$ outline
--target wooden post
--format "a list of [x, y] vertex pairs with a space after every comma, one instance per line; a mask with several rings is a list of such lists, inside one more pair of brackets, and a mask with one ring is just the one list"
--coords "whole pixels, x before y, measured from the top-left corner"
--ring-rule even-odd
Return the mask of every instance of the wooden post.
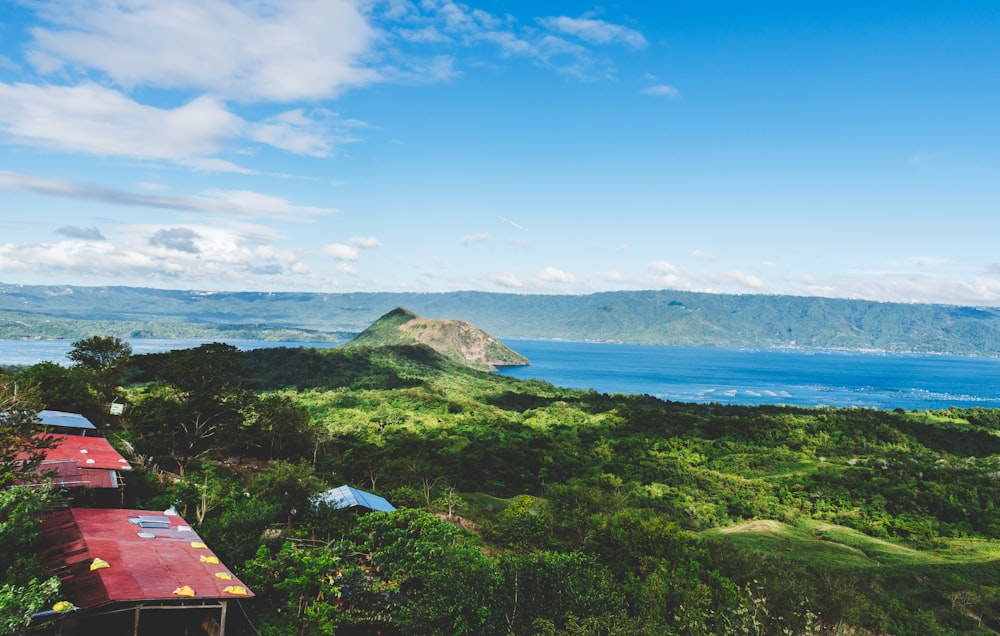
[[228, 605], [228, 601], [222, 601], [221, 605], [220, 620], [220, 625], [219, 636], [225, 636], [226, 622], [227, 609]]

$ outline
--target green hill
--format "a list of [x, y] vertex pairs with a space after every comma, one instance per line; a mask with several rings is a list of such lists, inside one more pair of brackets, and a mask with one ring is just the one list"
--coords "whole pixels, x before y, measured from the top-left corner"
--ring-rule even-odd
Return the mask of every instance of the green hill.
[[381, 317], [360, 334], [341, 346], [350, 347], [378, 347], [391, 345], [424, 344], [446, 356], [464, 361], [479, 367], [493, 369], [500, 366], [525, 366], [531, 363], [526, 358], [504, 345], [484, 331], [465, 321], [422, 318], [402, 307], [398, 307]]
[[[1000, 410], [977, 408], [921, 411], [684, 404], [642, 395], [603, 394], [486, 372], [419, 343], [323, 348], [270, 348], [247, 351], [217, 343], [133, 357], [120, 395], [127, 409], [104, 426], [108, 438], [134, 462], [121, 505], [155, 511], [173, 505], [256, 595], [243, 609], [257, 628], [246, 633], [557, 635], [737, 634], [984, 635], [1000, 630], [1000, 479]], [[88, 382], [79, 369], [43, 365], [0, 380], [0, 388], [35, 383], [40, 406], [59, 408], [69, 381]], [[398, 511], [358, 516], [314, 508], [312, 496], [345, 483], [386, 497]], [[402, 309], [390, 312], [373, 332], [390, 339], [418, 318]]]
[[131, 338], [170, 337], [320, 341], [338, 341], [359, 333], [395, 307], [406, 307], [423, 317], [466, 320], [500, 339], [555, 339], [661, 345], [774, 348], [791, 347], [1000, 356], [1000, 308], [894, 303], [812, 297], [714, 294], [665, 290], [607, 292], [584, 295], [532, 295], [473, 292], [431, 293], [290, 293], [185, 291], [119, 287], [29, 286], [0, 284], [0, 338], [78, 338], [98, 334]]

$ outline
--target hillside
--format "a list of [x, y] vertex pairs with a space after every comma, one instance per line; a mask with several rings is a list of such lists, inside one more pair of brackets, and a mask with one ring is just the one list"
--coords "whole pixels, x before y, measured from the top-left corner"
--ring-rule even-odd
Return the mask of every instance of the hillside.
[[893, 303], [811, 297], [712, 294], [666, 290], [597, 293], [588, 295], [529, 295], [465, 292], [427, 294], [378, 292], [341, 294], [178, 291], [120, 287], [27, 286], [0, 284], [0, 338], [78, 338], [98, 333], [123, 337], [206, 337], [281, 340], [336, 341], [357, 333], [397, 306], [430, 318], [466, 320], [500, 339], [560, 339], [685, 346], [825, 348], [1000, 356], [1000, 312], [997, 308]]
[[[169, 479], [161, 499], [197, 508], [201, 486], [234, 469], [233, 481], [215, 488], [254, 496], [220, 496], [199, 531], [216, 543], [258, 595], [248, 610], [264, 633], [319, 633], [317, 620], [327, 620], [328, 633], [361, 633], [377, 619], [384, 634], [573, 634], [988, 634], [999, 622], [997, 497], [998, 411], [979, 409], [921, 412], [700, 405], [664, 402], [648, 396], [598, 394], [476, 371], [421, 344], [372, 347], [276, 348], [240, 352], [216, 347], [138, 357], [142, 381], [129, 389], [131, 431], [137, 450], [167, 468], [184, 461], [193, 473], [181, 483]], [[203, 368], [218, 354], [235, 355], [261, 402], [241, 410], [252, 418], [228, 424], [243, 434], [188, 437], [200, 454], [194, 459], [175, 443], [184, 430], [164, 431], [158, 378], [169, 382], [178, 369]], [[302, 514], [305, 478], [323, 480], [314, 491], [346, 482], [387, 497], [400, 511], [335, 521]], [[377, 591], [339, 605], [343, 584]], [[357, 555], [369, 555], [385, 574], [366, 579]], [[310, 537], [308, 542], [262, 540], [259, 528], [266, 524], [285, 538]], [[385, 320], [406, 325], [412, 315], [399, 309]], [[307, 601], [312, 614], [284, 611]], [[240, 457], [255, 458], [245, 468], [229, 463]], [[551, 621], [553, 630], [539, 631], [539, 621]], [[575, 620], [596, 628], [577, 630]]]
[[[1000, 522], [995, 503], [1000, 497], [1000, 410], [976, 408], [933, 411], [732, 406], [661, 401], [649, 395], [600, 394], [481, 371], [422, 344], [322, 348], [280, 347], [242, 351], [228, 344], [215, 344], [131, 357], [117, 394], [127, 408], [103, 427], [108, 438], [133, 464], [121, 502], [126, 507], [161, 510], [173, 505], [255, 595], [239, 612], [251, 625], [229, 624], [229, 634], [463, 634], [480, 636], [720, 634], [983, 635], [1000, 628]], [[0, 378], [0, 388], [38, 386], [17, 394], [54, 409], [70, 409], [67, 387], [77, 386], [82, 408], [104, 413], [105, 405], [90, 383], [97, 377], [79, 368], [42, 365]], [[396, 512], [359, 515], [314, 506], [313, 495], [346, 484], [387, 498]], [[415, 320], [411, 313], [397, 309], [384, 321], [399, 326]], [[0, 557], [0, 588], [16, 579]], [[16, 555], [25, 543], [6, 542], [3, 554]], [[36, 604], [49, 607], [60, 598], [54, 590]], [[82, 492], [76, 505], [94, 501]]]
[[459, 359], [480, 367], [492, 369], [503, 366], [526, 366], [530, 364], [526, 358], [501, 343], [488, 333], [465, 321], [422, 318], [402, 307], [398, 307], [381, 317], [360, 334], [341, 346], [350, 347], [364, 346], [371, 347], [419, 343], [424, 344], [446, 356]]

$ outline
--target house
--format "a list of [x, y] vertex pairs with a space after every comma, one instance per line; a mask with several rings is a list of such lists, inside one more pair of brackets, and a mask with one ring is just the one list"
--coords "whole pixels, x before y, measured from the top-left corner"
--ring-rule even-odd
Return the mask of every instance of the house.
[[84, 416], [80, 414], [51, 410], [41, 410], [38, 414], [39, 419], [45, 427], [50, 430], [66, 434], [81, 435], [86, 435], [88, 431], [96, 430], [97, 427]]
[[68, 636], [88, 634], [115, 634], [139, 636], [155, 636], [179, 634], [207, 634], [225, 636], [227, 625], [235, 619], [229, 605], [236, 600], [253, 596], [252, 592], [226, 568], [185, 521], [173, 511], [157, 512], [137, 510], [74, 508], [56, 511], [43, 517], [39, 540], [39, 559], [52, 575], [60, 578], [63, 597], [75, 609], [59, 616], [58, 633]]
[[[47, 430], [32, 437], [51, 442], [51, 446], [43, 451], [44, 458], [31, 477], [19, 480], [22, 485], [38, 486], [50, 484], [54, 487], [64, 489], [86, 487], [101, 489], [116, 489], [124, 485], [121, 473], [133, 470], [132, 466], [105, 438], [86, 434], [96, 430], [95, 425], [82, 415], [58, 411], [43, 410], [38, 413], [38, 417]], [[29, 455], [23, 454], [17, 459], [26, 460]]]
[[117, 488], [124, 484], [120, 472], [132, 470], [132, 466], [105, 438], [41, 433], [34, 437], [53, 439], [54, 443], [53, 447], [46, 450], [44, 459], [36, 471], [38, 475], [51, 475], [53, 486], [70, 488], [74, 487]]
[[344, 485], [339, 487], [328, 490], [314, 497], [312, 501], [317, 504], [323, 504], [336, 509], [352, 508], [371, 511], [393, 512], [396, 508], [385, 499], [379, 496]]

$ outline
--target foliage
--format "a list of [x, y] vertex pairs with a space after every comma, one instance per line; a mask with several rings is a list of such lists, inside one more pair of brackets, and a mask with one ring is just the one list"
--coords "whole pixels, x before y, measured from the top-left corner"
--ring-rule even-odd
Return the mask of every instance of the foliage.
[[44, 580], [31, 579], [25, 585], [17, 586], [5, 583], [0, 583], [0, 635], [19, 633], [32, 622], [32, 615], [42, 610], [55, 599], [59, 589], [59, 579], [52, 577]]
[[75, 367], [87, 371], [92, 377], [92, 386], [99, 399], [109, 403], [114, 399], [117, 386], [123, 381], [127, 365], [132, 353], [132, 348], [127, 342], [117, 336], [92, 336], [73, 342], [67, 357], [73, 362]]
[[155, 381], [135, 396], [131, 418], [143, 451], [155, 455], [166, 454], [174, 461], [181, 477], [193, 462], [221, 445], [214, 442], [237, 432], [243, 421], [243, 411], [250, 398], [243, 388], [245, 373], [238, 349], [229, 345], [214, 343], [194, 348], [149, 355], [140, 362], [140, 378]]
[[264, 459], [290, 459], [306, 457], [312, 451], [314, 438], [309, 414], [306, 408], [296, 402], [293, 396], [288, 394], [266, 394], [250, 399], [244, 409], [242, 426], [239, 434], [240, 444], [247, 455]]
[[130, 345], [120, 338], [113, 336], [91, 336], [91, 337], [78, 340], [72, 343], [72, 347], [67, 356], [76, 366], [88, 369], [94, 372], [105, 372], [110, 370], [121, 371], [133, 353]]
[[44, 458], [44, 451], [52, 445], [52, 440], [36, 436], [42, 429], [37, 413], [41, 409], [36, 392], [19, 387], [15, 378], [0, 372], [0, 489], [13, 484], [19, 477], [33, 473]]
[[15, 377], [21, 386], [33, 388], [40, 404], [49, 409], [83, 414], [87, 416], [95, 416], [102, 410], [97, 400], [96, 395], [91, 389], [91, 375], [82, 369], [66, 367], [50, 362], [42, 362], [20, 370]]
[[54, 498], [52, 493], [43, 489], [32, 489], [24, 487], [16, 487], [0, 491], [0, 634], [13, 634], [30, 623], [30, 617], [55, 599], [59, 589], [58, 578], [46, 578], [35, 556], [35, 545], [41, 512], [52, 503]]
[[[275, 349], [244, 352], [212, 344], [189, 352], [133, 357], [128, 394], [134, 408], [123, 435], [154, 462], [171, 456], [186, 472], [180, 479], [130, 480], [158, 505], [177, 504], [258, 595], [248, 607], [262, 634], [460, 634], [780, 634], [868, 630], [873, 633], [978, 633], [1000, 626], [999, 552], [1000, 416], [993, 409], [953, 409], [937, 412], [680, 404], [645, 396], [606, 395], [478, 372], [421, 346], [319, 350]], [[363, 515], [311, 506], [309, 496], [344, 482], [388, 496], [398, 512]], [[211, 414], [201, 435], [183, 423]]]

